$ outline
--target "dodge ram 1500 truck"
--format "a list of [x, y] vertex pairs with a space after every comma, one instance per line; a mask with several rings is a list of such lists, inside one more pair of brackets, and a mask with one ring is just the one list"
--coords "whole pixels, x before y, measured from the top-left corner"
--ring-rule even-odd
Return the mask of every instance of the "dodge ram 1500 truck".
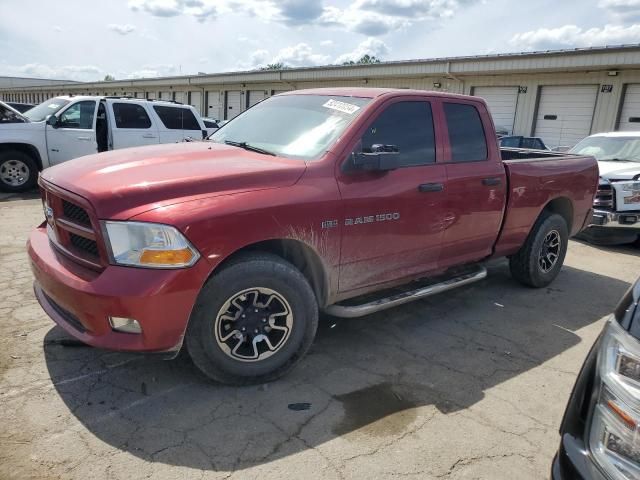
[[117, 350], [177, 354], [184, 343], [195, 364], [212, 379], [231, 384], [266, 382], [281, 376], [302, 358], [314, 339], [320, 310], [335, 316], [357, 317], [485, 278], [482, 262], [493, 257], [508, 257], [514, 279], [535, 288], [550, 284], [563, 264], [569, 237], [581, 231], [590, 217], [599, 174], [594, 157], [499, 148], [486, 104], [481, 98], [422, 91], [355, 88], [299, 90], [269, 98], [236, 117], [213, 135], [209, 141], [127, 149], [77, 159], [44, 171], [39, 180], [46, 220], [30, 234], [28, 249], [35, 278], [35, 294], [47, 314], [71, 335], [92, 346]]
[[0, 122], [0, 190], [18, 192], [30, 189], [36, 185], [38, 172], [50, 166], [75, 158], [100, 152], [128, 147], [181, 141], [188, 137], [201, 139], [215, 130], [205, 126], [197, 111], [191, 106], [165, 101], [153, 101], [141, 99], [88, 96], [63, 96], [50, 99], [18, 116], [13, 115], [10, 122]]

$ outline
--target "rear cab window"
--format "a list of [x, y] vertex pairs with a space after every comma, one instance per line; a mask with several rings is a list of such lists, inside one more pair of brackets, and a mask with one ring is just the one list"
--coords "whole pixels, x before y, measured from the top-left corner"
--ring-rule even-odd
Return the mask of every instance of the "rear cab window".
[[488, 151], [485, 133], [481, 117], [475, 105], [459, 103], [444, 102], [444, 111], [448, 130], [451, 153], [451, 160], [454, 162], [470, 162], [487, 160], [488, 156]]
[[166, 128], [172, 130], [202, 130], [194, 114], [190, 109], [177, 107], [154, 105], [153, 108], [156, 113], [165, 127]]

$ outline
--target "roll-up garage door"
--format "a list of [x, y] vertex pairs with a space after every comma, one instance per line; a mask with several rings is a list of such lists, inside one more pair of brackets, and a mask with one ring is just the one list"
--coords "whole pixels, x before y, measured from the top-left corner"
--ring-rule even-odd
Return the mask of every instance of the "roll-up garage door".
[[541, 88], [535, 124], [534, 135], [542, 138], [548, 148], [563, 146], [571, 147], [590, 134], [593, 116], [596, 102], [598, 89], [598, 85], [580, 85], [576, 86], [545, 86]]
[[202, 112], [201, 108], [202, 104], [202, 92], [198, 91], [191, 91], [190, 94], [190, 100], [189, 104], [194, 107], [199, 114], [203, 113]]
[[174, 93], [174, 100], [179, 103], [186, 104], [188, 99], [187, 96], [188, 98], [187, 92], [177, 91], [175, 92]]
[[161, 91], [160, 94], [160, 99], [165, 100], [172, 100], [172, 92], [168, 91]]
[[207, 103], [206, 116], [214, 119], [218, 120], [222, 119], [223, 115], [222, 109], [223, 103], [221, 100], [221, 96], [220, 91], [216, 90], [208, 90], [207, 93]]
[[268, 93], [263, 90], [251, 90], [247, 92], [248, 96], [248, 107], [250, 107], [258, 103], [266, 98], [267, 94]]
[[474, 96], [482, 97], [487, 103], [497, 131], [512, 134], [514, 126], [517, 106], [518, 94], [518, 87], [502, 87], [492, 86], [490, 87], [475, 87], [473, 91]]
[[226, 114], [226, 119], [231, 119], [241, 113], [242, 109], [242, 91], [227, 91]]
[[628, 84], [626, 87], [624, 98], [617, 129], [623, 131], [640, 131], [640, 84]]

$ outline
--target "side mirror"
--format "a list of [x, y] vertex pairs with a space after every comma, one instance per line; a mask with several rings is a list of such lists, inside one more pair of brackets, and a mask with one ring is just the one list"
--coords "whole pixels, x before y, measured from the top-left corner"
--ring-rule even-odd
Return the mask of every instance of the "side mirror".
[[399, 153], [399, 148], [395, 145], [373, 144], [370, 152], [352, 152], [352, 165], [356, 170], [375, 171], [388, 171], [398, 168], [397, 160], [397, 156]]
[[46, 124], [50, 126], [55, 129], [56, 128], [58, 128], [58, 117], [57, 117], [54, 115], [49, 115], [46, 120]]

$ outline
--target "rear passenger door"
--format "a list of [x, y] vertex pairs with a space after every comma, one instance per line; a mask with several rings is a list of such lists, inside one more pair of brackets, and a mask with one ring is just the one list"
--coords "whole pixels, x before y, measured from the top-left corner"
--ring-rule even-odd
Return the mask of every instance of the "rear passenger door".
[[201, 140], [203, 137], [202, 129], [196, 117], [191, 109], [183, 107], [164, 105], [152, 105], [152, 108], [159, 120], [158, 128], [160, 139], [160, 143], [173, 143], [182, 141], [189, 137], [195, 140]]
[[[130, 101], [107, 100], [107, 107], [109, 120], [110, 138], [110, 149], [116, 149], [147, 145], [155, 144], [159, 144], [159, 134], [151, 119], [142, 103]], [[98, 136], [102, 132], [98, 130]]]
[[444, 156], [446, 160], [447, 194], [446, 216], [448, 225], [443, 236], [439, 265], [444, 267], [477, 261], [491, 254], [501, 225], [506, 197], [506, 174], [495, 139], [493, 124], [485, 107], [480, 103], [463, 100], [445, 100], [441, 104], [441, 113], [446, 130]]

